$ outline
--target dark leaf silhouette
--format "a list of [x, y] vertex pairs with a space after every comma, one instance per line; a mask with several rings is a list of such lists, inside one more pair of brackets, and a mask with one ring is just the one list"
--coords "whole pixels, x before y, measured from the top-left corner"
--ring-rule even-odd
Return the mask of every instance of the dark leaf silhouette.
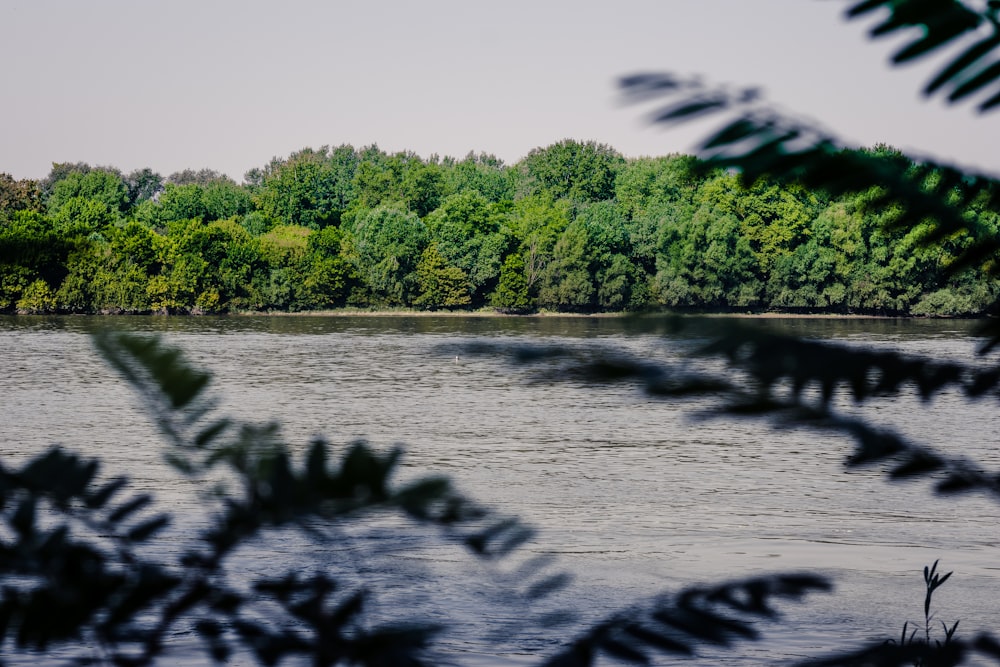
[[691, 655], [703, 644], [728, 646], [737, 640], [754, 640], [759, 635], [752, 621], [775, 618], [778, 614], [773, 604], [778, 599], [799, 600], [810, 592], [830, 590], [830, 584], [825, 578], [811, 575], [775, 575], [707, 587], [686, 589], [675, 595], [660, 597], [647, 606], [627, 610], [601, 622], [573, 641], [567, 648], [544, 663], [548, 667], [586, 667], [593, 664], [603, 654], [630, 664], [649, 664], [656, 653]]

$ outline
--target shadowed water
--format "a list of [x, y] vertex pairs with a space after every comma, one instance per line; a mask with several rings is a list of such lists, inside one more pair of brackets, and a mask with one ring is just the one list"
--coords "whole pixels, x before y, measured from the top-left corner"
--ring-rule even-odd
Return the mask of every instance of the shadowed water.
[[[557, 568], [576, 574], [575, 584], [548, 604], [580, 609], [589, 621], [660, 590], [765, 572], [814, 569], [834, 576], [837, 591], [788, 607], [781, 623], [764, 625], [766, 641], [704, 656], [705, 664], [764, 664], [828, 652], [866, 639], [896, 637], [904, 621], [922, 621], [922, 567], [937, 558], [956, 575], [935, 596], [940, 620], [962, 619], [960, 634], [998, 626], [1000, 504], [975, 496], [944, 500], [931, 496], [926, 482], [891, 484], [875, 470], [843, 472], [847, 442], [806, 431], [775, 431], [760, 423], [690, 420], [690, 407], [649, 398], [629, 385], [586, 387], [577, 382], [542, 384], [500, 355], [466, 355], [470, 343], [608, 345], [647, 358], [671, 362], [709, 335], [721, 319], [695, 320], [679, 335], [656, 319], [556, 318], [360, 317], [166, 318], [0, 318], [2, 454], [10, 460], [32, 455], [55, 443], [105, 460], [108, 472], [124, 472], [178, 514], [181, 524], [202, 520], [195, 489], [159, 462], [162, 445], [131, 393], [93, 351], [88, 333], [100, 326], [159, 334], [213, 373], [227, 413], [246, 420], [280, 419], [287, 440], [303, 449], [320, 432], [336, 445], [362, 437], [379, 446], [405, 443], [405, 476], [436, 472], [451, 475], [462, 490], [539, 528], [529, 553], [557, 555]], [[532, 610], [504, 593], [504, 576], [434, 538], [390, 522], [312, 550], [308, 562], [363, 579], [379, 594], [371, 617], [405, 617], [412, 612], [452, 624], [440, 644], [455, 663], [479, 665], [534, 664], [572, 636], [572, 627], [549, 633], [518, 622]], [[865, 411], [917, 440], [1000, 468], [996, 446], [997, 412], [993, 404], [971, 405], [947, 395], [929, 405], [907, 395]], [[759, 323], [808, 336], [971, 361], [975, 347], [969, 322], [795, 319]], [[241, 555], [241, 567], [257, 575], [300, 561], [302, 543], [280, 539]]]

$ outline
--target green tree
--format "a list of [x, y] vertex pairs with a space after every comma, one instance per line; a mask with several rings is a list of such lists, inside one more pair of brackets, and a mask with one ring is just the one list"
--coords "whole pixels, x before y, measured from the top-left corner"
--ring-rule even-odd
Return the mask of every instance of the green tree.
[[69, 312], [128, 313], [145, 313], [151, 310], [148, 290], [151, 276], [160, 272], [157, 249], [157, 235], [145, 226], [133, 222], [108, 230], [107, 237], [92, 237], [78, 242], [66, 263], [68, 272], [55, 296], [59, 310]]
[[232, 181], [229, 177], [215, 170], [207, 168], [204, 168], [196, 171], [192, 169], [185, 169], [181, 171], [172, 173], [167, 179], [167, 183], [178, 186], [193, 185], [198, 185], [204, 187], [214, 183]]
[[413, 303], [419, 292], [416, 269], [428, 240], [428, 233], [425, 225], [414, 213], [400, 206], [380, 206], [358, 217], [348, 229], [354, 250], [355, 269], [367, 293], [365, 298], [371, 306], [405, 306]]
[[15, 180], [10, 174], [0, 173], [0, 218], [5, 218], [17, 211], [39, 211], [41, 207], [41, 190], [38, 183], [29, 179]]
[[132, 208], [143, 202], [152, 200], [163, 191], [164, 183], [164, 177], [148, 168], [133, 170], [123, 179], [127, 188], [129, 208]]
[[229, 180], [221, 180], [204, 185], [201, 199], [204, 207], [205, 221], [221, 220], [230, 219], [246, 215], [251, 211], [253, 206], [250, 193], [244, 188]]
[[357, 279], [348, 261], [342, 254], [344, 240], [341, 230], [335, 227], [327, 227], [308, 236], [301, 291], [301, 300], [303, 308], [314, 309], [330, 308], [343, 305], [351, 287], [356, 285]]
[[104, 206], [111, 215], [117, 216], [125, 212], [129, 203], [128, 190], [120, 174], [115, 170], [100, 168], [89, 170], [85, 173], [73, 171], [53, 185], [46, 202], [47, 210], [56, 215], [69, 201], [82, 199], [97, 202]]
[[37, 279], [25, 287], [15, 305], [16, 311], [21, 314], [45, 314], [54, 312], [56, 308], [56, 299], [49, 285], [43, 279]]
[[733, 307], [750, 307], [760, 305], [765, 285], [761, 282], [758, 264], [747, 239], [741, 235], [739, 221], [731, 215], [718, 215], [708, 207], [703, 206], [689, 219], [664, 218], [660, 230], [660, 247], [657, 257], [657, 271], [651, 287], [654, 298], [663, 305], [681, 307], [708, 307], [718, 309]]
[[477, 192], [491, 202], [513, 201], [516, 190], [516, 169], [505, 166], [502, 160], [493, 155], [482, 153], [476, 154], [471, 152], [460, 161], [451, 160], [445, 166], [443, 178], [445, 193], [460, 194], [467, 192]]
[[520, 253], [516, 252], [506, 257], [501, 268], [500, 277], [497, 287], [491, 296], [491, 305], [502, 312], [521, 313], [530, 311], [532, 307], [532, 301], [530, 297], [528, 280], [525, 271], [525, 262]]
[[101, 200], [77, 196], [67, 200], [49, 217], [53, 225], [66, 235], [74, 236], [101, 235], [121, 220], [118, 213], [110, 208]]
[[629, 226], [619, 206], [614, 201], [603, 201], [578, 208], [576, 220], [587, 230], [586, 255], [589, 259], [589, 272], [592, 276], [596, 289], [594, 303], [597, 308], [603, 310], [623, 310], [643, 308], [648, 300], [648, 277], [642, 275], [640, 268], [631, 259], [634, 253]]
[[354, 181], [359, 159], [352, 146], [343, 145], [331, 150], [326, 145], [317, 150], [306, 148], [294, 153], [284, 160], [275, 160], [258, 175], [251, 172], [248, 177], [257, 205], [264, 214], [275, 221], [317, 229], [339, 222], [342, 214], [354, 200]]
[[710, 209], [714, 215], [731, 216], [738, 220], [740, 233], [749, 243], [763, 276], [768, 275], [775, 261], [779, 258], [789, 254], [808, 237], [810, 223], [820, 208], [814, 194], [804, 188], [793, 184], [782, 186], [776, 183], [760, 179], [745, 187], [735, 174], [721, 174], [701, 185], [695, 198], [697, 204]]
[[443, 308], [452, 308], [468, 306], [471, 302], [472, 287], [466, 274], [461, 268], [448, 264], [437, 248], [436, 244], [432, 243], [423, 252], [417, 267], [417, 279], [419, 294], [414, 301], [414, 305], [432, 310]]
[[558, 239], [570, 222], [570, 204], [564, 200], [554, 200], [550, 197], [540, 195], [520, 199], [515, 204], [511, 212], [508, 225], [510, 232], [518, 246], [518, 251], [524, 263], [524, 271], [528, 286], [529, 293], [534, 301], [541, 285], [543, 273], [552, 256], [553, 249]]
[[522, 163], [528, 178], [528, 184], [534, 191], [547, 193], [556, 198], [563, 198], [583, 202], [610, 199], [614, 196], [615, 179], [624, 165], [624, 159], [611, 147], [591, 141], [582, 142], [567, 139], [547, 147], [532, 150]]
[[626, 217], [633, 219], [640, 217], [652, 206], [662, 206], [669, 203], [690, 201], [696, 188], [705, 178], [699, 173], [698, 158], [686, 155], [672, 155], [663, 157], [628, 160], [618, 173], [614, 186], [614, 195], [618, 205]]
[[[50, 290], [55, 290], [66, 274], [66, 260], [80, 240], [76, 235], [64, 233], [55, 227], [50, 220], [37, 211], [21, 210], [13, 212], [7, 219], [0, 219], [0, 311], [8, 312], [15, 309], [16, 305], [30, 285], [42, 280]], [[42, 286], [36, 284], [32, 291], [38, 293]]]
[[578, 222], [573, 222], [565, 229], [553, 247], [551, 260], [547, 263], [542, 275], [542, 283], [539, 290], [538, 303], [545, 307], [567, 310], [586, 310], [591, 307], [595, 290], [592, 277], [589, 270], [590, 259], [587, 252], [590, 240], [586, 227]]
[[484, 304], [487, 294], [493, 291], [499, 278], [502, 259], [514, 242], [507, 227], [508, 213], [506, 206], [491, 203], [480, 193], [473, 191], [448, 196], [424, 221], [437, 250], [448, 263], [462, 270], [471, 282], [471, 301], [477, 305]]
[[89, 164], [81, 162], [76, 163], [53, 163], [48, 176], [40, 182], [43, 203], [47, 203], [48, 199], [57, 183], [63, 179], [75, 173], [80, 175], [88, 173], [92, 168]]
[[155, 220], [157, 225], [165, 227], [170, 223], [176, 221], [196, 219], [204, 220], [206, 216], [206, 209], [204, 199], [204, 188], [196, 183], [179, 184], [168, 182], [160, 196], [155, 211]]
[[[407, 187], [403, 185], [408, 171], [420, 169], [425, 165], [414, 153], [398, 153], [390, 156], [373, 145], [360, 150], [359, 161], [354, 174], [353, 185], [357, 206], [363, 209], [372, 209], [382, 205], [403, 204], [412, 209], [407, 200]], [[419, 198], [426, 196], [426, 204], [430, 203], [436, 195], [432, 192], [437, 186], [435, 178], [430, 171], [425, 177], [429, 177], [430, 181], [425, 183], [431, 189], [422, 195], [418, 193], [418, 181], [411, 177], [409, 195]]]
[[442, 168], [436, 163], [416, 164], [410, 163], [409, 167], [404, 171], [401, 184], [404, 200], [409, 208], [419, 216], [424, 217], [439, 206], [444, 188]]
[[293, 225], [280, 225], [259, 237], [260, 254], [266, 268], [258, 283], [263, 297], [264, 308], [278, 310], [301, 310], [300, 303], [303, 270], [307, 260], [308, 245], [312, 230], [303, 226]]
[[137, 216], [153, 226], [166, 227], [170, 222], [193, 219], [199, 219], [205, 222], [241, 217], [251, 212], [253, 206], [250, 193], [244, 188], [225, 178], [219, 178], [203, 184], [192, 182], [181, 184], [171, 182], [167, 183], [155, 204], [152, 203]]

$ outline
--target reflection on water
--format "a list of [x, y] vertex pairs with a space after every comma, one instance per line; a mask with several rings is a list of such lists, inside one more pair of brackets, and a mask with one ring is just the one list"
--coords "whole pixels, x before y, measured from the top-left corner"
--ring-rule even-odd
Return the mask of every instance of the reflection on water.
[[[565, 318], [310, 316], [302, 317], [158, 318], [0, 317], [0, 354], [6, 369], [0, 380], [5, 457], [22, 458], [57, 442], [105, 460], [108, 471], [124, 471], [191, 522], [200, 515], [195, 489], [159, 463], [160, 443], [123, 384], [93, 353], [87, 333], [99, 327], [160, 334], [214, 373], [228, 413], [247, 420], [281, 419], [287, 439], [303, 448], [319, 432], [337, 444], [364, 437], [381, 446], [406, 442], [406, 475], [446, 472], [470, 495], [528, 520], [541, 531], [530, 551], [558, 555], [560, 566], [577, 574], [576, 584], [558, 601], [597, 618], [657, 589], [766, 572], [817, 568], [836, 576], [837, 593], [789, 609], [784, 621], [766, 630], [771, 641], [708, 657], [708, 664], [766, 662], [809, 655], [875, 636], [890, 637], [922, 614], [921, 567], [939, 557], [956, 576], [936, 595], [941, 620], [962, 619], [961, 633], [996, 627], [998, 505], [976, 496], [945, 501], [929, 496], [927, 483], [889, 484], [874, 470], [843, 472], [846, 442], [804, 431], [774, 431], [761, 424], [717, 420], [693, 422], [686, 406], [650, 399], [629, 386], [588, 387], [575, 383], [542, 385], [501, 357], [454, 354], [472, 341], [614, 346], [635, 355], [671, 362], [726, 321], [719, 318], [687, 318], [682, 332], [664, 318]], [[389, 526], [312, 554], [324, 567], [353, 569], [387, 594], [372, 614], [390, 614], [435, 601], [431, 616], [454, 623], [442, 644], [465, 664], [530, 664], [564, 640], [522, 627], [498, 645], [480, 640], [499, 624], [523, 613], [516, 603], [491, 604], [501, 576], [448, 547]], [[947, 395], [929, 406], [906, 396], [864, 410], [916, 439], [1000, 467], [995, 447], [996, 409]], [[802, 319], [744, 321], [800, 335], [972, 360], [975, 346], [969, 321]], [[247, 571], [302, 558], [301, 545], [277, 542], [243, 555]]]

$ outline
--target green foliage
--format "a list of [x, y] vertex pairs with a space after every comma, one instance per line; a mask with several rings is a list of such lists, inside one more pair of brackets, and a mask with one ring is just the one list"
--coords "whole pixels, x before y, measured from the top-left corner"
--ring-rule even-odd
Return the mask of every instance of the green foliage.
[[597, 290], [593, 302], [596, 309], [617, 311], [642, 309], [648, 301], [649, 297], [646, 287], [649, 279], [631, 259], [634, 253], [628, 223], [619, 208], [611, 200], [579, 207], [575, 222], [582, 225], [586, 231], [587, 239], [584, 255], [589, 259], [588, 271]]
[[428, 240], [427, 226], [413, 213], [400, 206], [379, 206], [358, 217], [349, 228], [356, 263], [355, 268], [365, 288], [369, 305], [401, 306], [412, 303], [419, 293], [416, 269]]
[[573, 201], [585, 202], [606, 200], [614, 196], [615, 179], [625, 162], [621, 155], [609, 146], [590, 141], [583, 143], [567, 139], [547, 147], [532, 150], [524, 160], [523, 165], [533, 191], [545, 193], [555, 198], [567, 198]]
[[356, 206], [362, 209], [371, 209], [381, 206], [402, 205], [421, 216], [425, 215], [435, 208], [443, 193], [443, 180], [438, 165], [424, 162], [415, 154], [406, 152], [388, 155], [373, 145], [360, 151], [359, 160], [352, 183]]
[[453, 195], [447, 198], [424, 220], [437, 249], [447, 261], [463, 271], [471, 282], [473, 301], [478, 305], [484, 302], [487, 294], [495, 288], [499, 276], [502, 259], [512, 242], [509, 232], [504, 226], [507, 216], [506, 208], [491, 203], [482, 195], [477, 192], [467, 192]]
[[[680, 99], [668, 102], [657, 117], [663, 122], [678, 122], [696, 114], [724, 113], [737, 115], [703, 143], [710, 156], [704, 163], [705, 168], [725, 167], [740, 170], [744, 183], [752, 184], [765, 175], [781, 183], [821, 190], [830, 198], [850, 198], [864, 214], [880, 218], [878, 225], [886, 234], [915, 234], [911, 241], [929, 249], [942, 242], [954, 253], [947, 265], [949, 275], [968, 268], [983, 268], [987, 275], [1000, 270], [1000, 265], [982, 263], [1000, 248], [1000, 242], [990, 222], [976, 211], [992, 213], [996, 182], [986, 177], [971, 177], [952, 167], [929, 162], [913, 163], [892, 152], [844, 150], [838, 147], [834, 138], [806, 125], [772, 114], [761, 120], [749, 107], [758, 103], [753, 96], [706, 89], [703, 83], [683, 80], [671, 75], [639, 75], [622, 80], [626, 93], [640, 100], [652, 96], [676, 96]], [[906, 305], [909, 299], [903, 299], [897, 307]]]
[[998, 285], [994, 282], [990, 283], [976, 282], [971, 284], [945, 288], [926, 294], [911, 308], [911, 313], [918, 316], [947, 317], [968, 317], [983, 312], [998, 299]]
[[476, 192], [492, 202], [513, 201], [516, 190], [516, 169], [504, 166], [503, 162], [494, 156], [482, 153], [476, 154], [471, 152], [462, 160], [457, 162], [453, 161], [443, 170], [444, 192], [459, 194], [470, 192]]
[[74, 173], [84, 174], [88, 172], [92, 169], [90, 165], [86, 163], [78, 162], [80, 163], [53, 163], [49, 175], [40, 182], [43, 203], [47, 201], [55, 186], [58, 182]]
[[250, 213], [252, 206], [251, 196], [247, 190], [227, 179], [216, 179], [205, 184], [193, 183], [178, 184], [173, 182], [168, 182], [159, 197], [156, 205], [152, 212], [146, 215], [158, 226], [166, 226], [172, 222], [183, 220], [199, 219], [205, 222], [232, 218]]
[[432, 310], [468, 306], [471, 302], [471, 285], [467, 275], [460, 267], [449, 265], [439, 251], [437, 245], [432, 243], [423, 252], [417, 267], [417, 279], [419, 294], [413, 304]]
[[442, 170], [437, 164], [427, 163], [414, 166], [404, 171], [402, 182], [403, 197], [409, 208], [422, 218], [438, 208], [442, 196], [443, 188]]
[[748, 187], [743, 187], [735, 175], [723, 174], [708, 181], [699, 188], [695, 204], [709, 208], [713, 217], [731, 216], [739, 222], [739, 236], [748, 242], [762, 274], [769, 272], [774, 262], [790, 253], [808, 237], [808, 226], [818, 209], [815, 196], [799, 187], [789, 186], [782, 188], [777, 184], [760, 178]]
[[520, 253], [523, 259], [529, 292], [535, 296], [540, 288], [543, 272], [550, 259], [556, 241], [570, 222], [570, 207], [567, 202], [554, 200], [546, 196], [526, 197], [516, 202], [510, 218], [509, 227], [514, 238], [518, 243]]
[[689, 200], [703, 178], [698, 173], [698, 159], [683, 154], [656, 158], [641, 158], [627, 161], [618, 174], [615, 180], [615, 199], [622, 213], [630, 219], [637, 218], [654, 206], [661, 206], [665, 204], [678, 204]]
[[[98, 464], [55, 449], [15, 469], [0, 467], [0, 572], [4, 593], [0, 608], [0, 646], [38, 652], [55, 649], [92, 663], [91, 645], [107, 663], [145, 665], [166, 654], [169, 633], [193, 627], [212, 659], [222, 663], [242, 644], [264, 665], [299, 655], [318, 665], [426, 664], [434, 626], [367, 627], [360, 611], [372, 593], [355, 581], [334, 581], [327, 573], [274, 572], [251, 582], [251, 594], [227, 584], [228, 559], [240, 546], [274, 530], [301, 529], [310, 537], [387, 511], [443, 532], [478, 557], [501, 559], [527, 539], [524, 527], [469, 502], [440, 477], [393, 485], [400, 452], [378, 453], [359, 442], [332, 464], [330, 446], [318, 440], [298, 462], [272, 426], [239, 425], [213, 415], [202, 393], [208, 378], [156, 341], [109, 335], [97, 340], [105, 356], [141, 394], [170, 445], [168, 458], [181, 474], [199, 478], [224, 468], [236, 491], [225, 491], [212, 527], [181, 550], [148, 550], [169, 517], [143, 514], [152, 501], [143, 495], [118, 500], [126, 480], [97, 481]], [[628, 245], [638, 249], [633, 273], [656, 264], [653, 293], [662, 303], [754, 306], [768, 299], [792, 307], [834, 306], [904, 311], [915, 302], [927, 312], [961, 309], [959, 298], [996, 299], [998, 237], [994, 181], [935, 164], [915, 164], [890, 150], [844, 151], [829, 137], [781, 118], [743, 113], [752, 96], [715, 91], [671, 76], [642, 75], [625, 79], [626, 90], [641, 96], [682, 95], [659, 112], [658, 121], [671, 122], [736, 109], [738, 116], [705, 141], [704, 180], [673, 189], [663, 187], [657, 165], [646, 164], [623, 177], [620, 158], [599, 146], [564, 142], [528, 157], [526, 187], [542, 191], [512, 204], [506, 224], [519, 249], [506, 255], [492, 300], [501, 308], [519, 309], [535, 290], [542, 301], [572, 308], [593, 305], [595, 272], [609, 288], [598, 300], [624, 300], [629, 279]], [[994, 400], [1000, 391], [1000, 369], [988, 358], [970, 365], [792, 338], [749, 327], [724, 328], [696, 353], [722, 364], [662, 366], [620, 355], [576, 349], [517, 350], [521, 361], [555, 361], [550, 380], [638, 383], [655, 399], [695, 399], [709, 417], [729, 416], [848, 436], [854, 444], [847, 466], [873, 466], [895, 481], [930, 480], [942, 494], [979, 492], [1000, 500], [1000, 476], [959, 456], [938, 451], [838, 410], [840, 395], [871, 406], [911, 388], [927, 400], [950, 388], [973, 400]], [[353, 263], [373, 304], [445, 300], [461, 278], [431, 236], [462, 241], [461, 226], [477, 218], [459, 214], [427, 226], [420, 218], [450, 180], [409, 155], [386, 156], [373, 148], [363, 151], [351, 182], [358, 196], [345, 230], [313, 237], [307, 227], [278, 226], [258, 241], [272, 285], [286, 285], [291, 305], [302, 267], [344, 258]], [[689, 654], [701, 643], [721, 645], [757, 636], [751, 621], [775, 616], [771, 601], [829, 587], [824, 579], [808, 575], [777, 575], [683, 590], [626, 610], [586, 630], [545, 664], [573, 667], [604, 658], [647, 665], [654, 653]], [[112, 224], [122, 209], [80, 186], [93, 169], [56, 164], [42, 191], [61, 228], [87, 230], [87, 247], [71, 257], [103, 271], [101, 248], [117, 242], [151, 275], [147, 291], [155, 307], [221, 306], [222, 288], [210, 268], [258, 242], [235, 223], [175, 222], [165, 238], [149, 231], [151, 255], [137, 230], [117, 239]], [[1000, 4], [990, 1], [980, 13], [952, 0], [867, 0], [852, 5], [850, 16], [888, 9], [873, 35], [916, 26], [924, 29], [895, 56], [901, 63], [966, 38], [974, 40], [927, 87], [957, 101], [995, 84], [1000, 72], [993, 62]], [[944, 641], [932, 641], [932, 594], [951, 577], [938, 572], [925, 567], [924, 638], [903, 631], [899, 643], [881, 643], [808, 664], [837, 665], [959, 664], [968, 659], [1000, 661], [1000, 644], [986, 634], [967, 641], [943, 623]], [[1, 228], [11, 255], [0, 278], [5, 300], [46, 306], [52, 298], [37, 240], [55, 229], [51, 220], [19, 210]], [[579, 205], [609, 199], [608, 172], [624, 203], [620, 209]], [[1000, 342], [1000, 329], [985, 328], [987, 350]], [[87, 218], [98, 206], [111, 218], [98, 226]], [[741, 169], [742, 185], [713, 168]], [[964, 272], [972, 266], [992, 280], [984, 285]], [[531, 589], [548, 590], [558, 578], [532, 582]], [[482, 207], [474, 196], [454, 202]], [[980, 109], [1000, 104], [995, 94]]]
[[310, 234], [307, 240], [307, 251], [304, 264], [304, 275], [300, 297], [303, 309], [331, 308], [344, 304], [349, 287], [357, 280], [347, 260], [341, 253], [344, 241], [341, 231], [334, 227], [326, 227], [318, 232]]
[[57, 232], [40, 213], [26, 210], [14, 211], [10, 218], [0, 223], [0, 310], [13, 310], [26, 288], [40, 278], [50, 287], [60, 284], [66, 273], [66, 262], [77, 240], [68, 235]]
[[269, 218], [286, 224], [303, 226], [314, 229], [338, 223], [341, 215], [354, 199], [354, 178], [358, 163], [358, 157], [351, 146], [341, 146], [331, 150], [325, 146], [317, 150], [306, 148], [294, 153], [285, 160], [275, 160], [259, 177], [260, 183], [255, 189], [255, 197], [258, 208]]
[[741, 307], [754, 306], [760, 303], [763, 287], [749, 241], [738, 233], [739, 221], [733, 216], [715, 216], [711, 210], [703, 206], [689, 219], [679, 222], [666, 218], [660, 228], [660, 251], [657, 256], [657, 272], [652, 282], [652, 291], [657, 301], [668, 306], [704, 306], [722, 308], [728, 305]]
[[59, 212], [69, 201], [81, 199], [98, 202], [114, 217], [125, 211], [129, 202], [128, 191], [120, 173], [102, 168], [89, 170], [85, 174], [75, 170], [54, 184], [46, 202], [48, 211], [52, 213]]
[[55, 295], [59, 310], [66, 312], [145, 313], [151, 310], [148, 291], [150, 277], [160, 270], [157, 245], [158, 240], [154, 232], [137, 223], [129, 223], [123, 226], [108, 229], [107, 238], [89, 239], [78, 242], [67, 262], [68, 273]]
[[0, 220], [8, 218], [16, 211], [39, 211], [41, 207], [41, 190], [37, 182], [25, 179], [16, 181], [10, 174], [0, 173]]
[[99, 200], [82, 197], [75, 197], [66, 201], [51, 217], [54, 227], [58, 228], [63, 234], [82, 236], [99, 236], [119, 220], [116, 213]]
[[204, 187], [214, 183], [225, 182], [231, 182], [230, 178], [219, 172], [211, 169], [205, 168], [196, 171], [192, 169], [187, 169], [171, 174], [167, 179], [167, 183], [178, 186], [193, 185], [198, 185]]
[[164, 181], [162, 176], [148, 168], [134, 170], [123, 179], [127, 189], [129, 206], [133, 208], [141, 203], [153, 200], [157, 195], [163, 191]]
[[[729, 169], [724, 147], [740, 140], [742, 127], [764, 141], [752, 124], [721, 133], [705, 159], [689, 156], [625, 159], [603, 144], [567, 140], [536, 151], [512, 167], [487, 154], [423, 159], [410, 152], [387, 154], [376, 146], [305, 149], [247, 173], [244, 186], [213, 170], [179, 171], [166, 180], [146, 168], [122, 177], [115, 169], [58, 163], [40, 186], [0, 178], [6, 208], [0, 208], [0, 224], [16, 228], [15, 216], [46, 210], [31, 234], [0, 234], [0, 260], [58, 236], [57, 253], [40, 248], [31, 253], [48, 256], [43, 265], [10, 260], [0, 309], [12, 312], [27, 285], [42, 278], [56, 296], [59, 312], [225, 312], [255, 310], [297, 311], [337, 307], [427, 307], [416, 269], [431, 242], [446, 264], [465, 273], [471, 306], [526, 312], [537, 308], [578, 312], [661, 309], [810, 311], [931, 316], [982, 315], [995, 306], [1000, 263], [984, 261], [1000, 243], [1000, 218], [988, 179], [963, 179], [947, 167], [916, 162], [887, 145], [860, 150], [817, 148], [815, 169], [791, 160], [788, 171], [768, 168], [765, 158], [737, 161], [742, 176]], [[117, 256], [116, 229], [137, 222], [156, 233], [160, 256], [154, 266]], [[703, 84], [639, 77], [628, 90], [701, 95]], [[305, 250], [311, 236], [329, 228], [339, 230], [338, 248], [314, 255]], [[705, 111], [740, 107], [741, 101], [719, 96]], [[821, 179], [826, 172], [852, 175], [831, 185]], [[524, 270], [502, 267], [516, 253]], [[208, 232], [188, 225], [198, 219]]]
[[589, 270], [589, 259], [587, 248], [590, 239], [585, 226], [578, 222], [573, 222], [565, 229], [553, 247], [551, 260], [546, 264], [542, 276], [542, 283], [539, 290], [538, 301], [541, 306], [575, 310], [584, 310], [590, 308], [595, 290]]
[[206, 221], [230, 219], [235, 217], [242, 216], [250, 212], [252, 208], [251, 196], [245, 189], [228, 180], [210, 183], [204, 187], [202, 197]]
[[306, 227], [294, 225], [277, 226], [261, 237], [260, 241], [263, 253], [271, 265], [292, 263], [303, 258], [308, 247], [308, 241], [311, 231]]
[[492, 296], [491, 305], [501, 311], [511, 313], [522, 313], [530, 310], [532, 305], [529, 293], [529, 286], [524, 259], [519, 253], [512, 253], [506, 257], [501, 268], [499, 283]]
[[15, 307], [18, 313], [27, 314], [42, 314], [54, 312], [56, 307], [56, 299], [50, 287], [44, 280], [37, 279], [24, 288], [20, 298], [16, 302]]
[[170, 182], [165, 187], [159, 198], [156, 219], [159, 224], [165, 226], [171, 222], [183, 220], [200, 219], [205, 217], [205, 206], [203, 200], [204, 189], [199, 185], [194, 183], [180, 185]]

